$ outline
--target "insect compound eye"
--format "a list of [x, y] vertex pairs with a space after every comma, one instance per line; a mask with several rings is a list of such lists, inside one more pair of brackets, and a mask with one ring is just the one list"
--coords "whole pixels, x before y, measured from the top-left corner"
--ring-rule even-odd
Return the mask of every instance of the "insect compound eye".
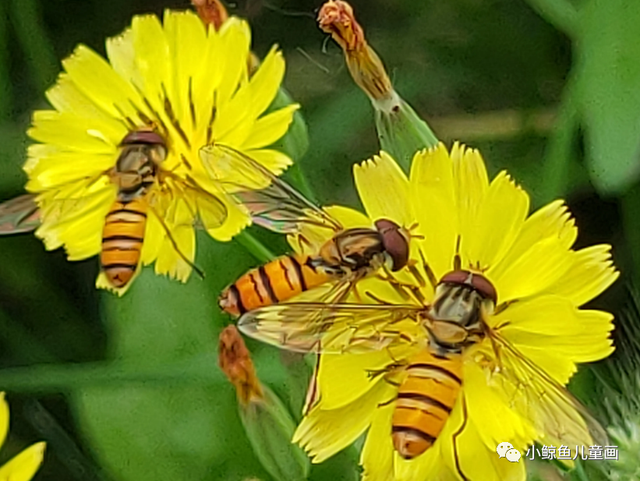
[[470, 286], [484, 298], [493, 301], [493, 303], [497, 303], [497, 291], [491, 282], [485, 277], [479, 273], [475, 273], [465, 270], [451, 271], [440, 280], [441, 284], [446, 283]]
[[152, 130], [144, 129], [139, 130], [135, 130], [128, 133], [123, 139], [120, 144], [122, 146], [136, 144], [142, 144], [155, 145], [162, 146], [166, 155], [166, 143], [163, 137], [158, 133]]
[[402, 233], [399, 225], [392, 221], [387, 219], [380, 219], [375, 222], [375, 226], [382, 236], [382, 242], [385, 250], [393, 261], [392, 270], [395, 271], [402, 269], [407, 264], [409, 257], [409, 241]]

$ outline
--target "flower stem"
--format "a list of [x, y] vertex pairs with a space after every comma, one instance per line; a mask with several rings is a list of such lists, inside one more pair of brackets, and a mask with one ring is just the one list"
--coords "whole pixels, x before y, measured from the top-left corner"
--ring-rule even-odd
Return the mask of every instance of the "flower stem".
[[276, 255], [245, 229], [234, 238], [241, 245], [258, 260], [261, 262], [267, 262], [274, 259]]
[[542, 178], [546, 179], [542, 186], [542, 200], [547, 202], [566, 194], [569, 180], [569, 172], [573, 143], [578, 123], [578, 110], [576, 88], [576, 78], [572, 75], [565, 86], [564, 98], [560, 107], [556, 123], [556, 127], [549, 141], [542, 171]]
[[305, 175], [299, 162], [299, 161], [292, 165], [289, 169], [290, 174], [295, 186], [308, 200], [312, 202], [316, 202], [317, 200], [307, 179]]

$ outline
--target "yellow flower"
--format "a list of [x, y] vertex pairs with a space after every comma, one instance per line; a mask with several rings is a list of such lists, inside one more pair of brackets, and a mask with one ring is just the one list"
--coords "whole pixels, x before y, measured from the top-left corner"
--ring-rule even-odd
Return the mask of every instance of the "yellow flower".
[[[456, 144], [449, 153], [442, 144], [432, 150], [416, 153], [408, 180], [392, 158], [385, 153], [355, 168], [355, 181], [370, 223], [384, 217], [406, 226], [416, 223], [411, 254], [417, 276], [406, 267], [395, 279], [414, 288], [414, 296], [401, 295], [388, 281], [372, 277], [358, 284], [359, 300], [368, 299], [367, 293], [392, 305], [426, 305], [435, 298], [426, 270], [420, 270], [424, 259], [438, 281], [457, 267], [454, 260], [459, 253], [462, 269], [480, 272], [497, 289], [497, 308], [483, 319], [488, 327], [561, 385], [565, 385], [580, 363], [600, 360], [614, 351], [609, 334], [613, 327], [610, 313], [578, 308], [607, 288], [618, 277], [610, 258], [610, 246], [601, 245], [572, 250], [578, 231], [563, 201], [556, 201], [529, 215], [529, 196], [502, 171], [490, 183], [480, 153]], [[441, 432], [428, 450], [412, 459], [405, 459], [393, 448], [392, 419], [404, 373], [398, 367], [426, 346], [418, 343], [413, 347], [391, 345], [386, 349], [360, 354], [322, 354], [317, 378], [319, 399], [299, 426], [293, 439], [320, 463], [367, 433], [361, 456], [365, 481], [456, 480], [500, 481], [525, 479], [525, 460], [512, 463], [496, 454], [497, 444], [508, 441], [523, 454], [533, 441], [557, 441], [533, 406], [514, 402], [513, 384], [499, 382], [505, 375], [494, 352], [491, 339], [486, 336], [462, 350], [461, 389]], [[405, 338], [415, 338], [419, 323], [393, 324], [396, 331], [406, 325]], [[575, 420], [579, 433], [585, 433], [583, 419], [569, 409], [567, 416]], [[347, 221], [357, 216], [344, 215], [345, 227], [356, 227]], [[377, 332], [374, 324], [365, 332]], [[554, 395], [538, 393], [540, 399]]]
[[[45, 446], [45, 442], [39, 442], [26, 449], [17, 455], [0, 468], [0, 481], [29, 481], [34, 476], [43, 460]], [[0, 447], [4, 442], [8, 433], [9, 423], [9, 410], [8, 405], [4, 397], [4, 393], [0, 393]]]
[[[49, 250], [64, 246], [70, 260], [84, 259], [100, 253], [105, 219], [118, 195], [117, 182], [132, 182], [132, 173], [123, 181], [114, 171], [118, 157], [134, 132], [149, 131], [164, 144], [154, 151], [160, 161], [155, 163], [157, 171], [142, 195], [149, 206], [141, 255], [141, 264], [155, 263], [155, 271], [185, 281], [190, 275], [195, 254], [194, 224], [199, 223], [217, 240], [228, 241], [250, 223], [249, 217], [209, 181], [198, 152], [202, 146], [215, 142], [226, 144], [251, 156], [277, 174], [292, 162], [286, 155], [268, 147], [284, 135], [298, 106], [293, 104], [265, 115], [279, 89], [285, 69], [283, 56], [274, 46], [256, 71], [250, 67], [250, 29], [245, 21], [231, 16], [217, 32], [212, 26], [206, 27], [194, 12], [166, 11], [162, 22], [154, 15], [135, 16], [127, 31], [106, 41], [107, 61], [82, 44], [63, 63], [64, 71], [46, 95], [54, 110], [35, 111], [29, 135], [39, 143], [30, 146], [24, 170], [30, 175], [26, 190], [37, 193], [43, 223], [36, 233]], [[122, 292], [101, 273], [96, 285]]]

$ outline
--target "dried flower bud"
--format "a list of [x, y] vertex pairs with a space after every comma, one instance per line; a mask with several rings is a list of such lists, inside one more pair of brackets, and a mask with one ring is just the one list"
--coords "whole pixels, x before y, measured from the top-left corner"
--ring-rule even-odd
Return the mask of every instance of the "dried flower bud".
[[355, 19], [351, 6], [346, 2], [339, 0], [329, 0], [320, 10], [318, 17], [319, 26], [325, 32], [331, 34], [332, 38], [340, 45], [344, 52], [348, 68], [354, 80], [367, 94], [373, 100], [387, 100], [394, 96], [393, 88], [390, 80], [380, 59], [373, 49], [366, 42], [362, 28]]
[[291, 443], [295, 427], [295, 423], [285, 405], [271, 390], [261, 385], [256, 375], [254, 366], [240, 333], [235, 326], [228, 326], [222, 332], [219, 339], [219, 365], [236, 389], [240, 418], [254, 452], [266, 471], [270, 473], [275, 480], [305, 481], [311, 468], [309, 460], [300, 447]]
[[381, 60], [372, 48], [366, 42], [363, 29], [355, 19], [352, 7], [347, 2], [340, 0], [329, 0], [320, 9], [318, 20], [321, 29], [330, 34], [343, 50], [348, 68], [355, 82], [369, 97], [375, 110], [375, 122], [381, 149], [391, 154], [408, 173], [414, 153], [419, 150], [436, 146], [438, 141], [428, 125], [416, 113], [408, 103], [404, 101], [394, 89]]
[[228, 326], [222, 332], [219, 339], [219, 366], [229, 379], [236, 389], [237, 396], [241, 404], [245, 405], [254, 400], [259, 400], [263, 398], [263, 391], [256, 374], [255, 369], [248, 350], [239, 332], [235, 326]]
[[196, 9], [201, 19], [207, 25], [213, 25], [216, 30], [219, 30], [223, 23], [227, 20], [228, 16], [227, 10], [219, 0], [192, 0], [192, 4]]

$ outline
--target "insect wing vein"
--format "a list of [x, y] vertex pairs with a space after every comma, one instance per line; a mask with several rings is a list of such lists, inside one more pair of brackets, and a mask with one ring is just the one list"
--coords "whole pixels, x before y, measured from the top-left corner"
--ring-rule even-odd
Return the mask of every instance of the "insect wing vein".
[[393, 306], [349, 304], [303, 303], [285, 303], [256, 309], [244, 314], [238, 322], [239, 329], [246, 334], [262, 341], [294, 351], [326, 353], [351, 353], [377, 351], [395, 343], [410, 343], [415, 341], [402, 329], [398, 329], [396, 324], [407, 319], [416, 334], [420, 328], [416, 321], [420, 308], [413, 306]]
[[37, 205], [35, 201], [35, 195], [27, 194], [6, 201], [0, 204], [0, 235], [4, 235], [31, 232], [36, 229], [40, 224], [40, 213]]
[[606, 432], [595, 418], [588, 412], [587, 408], [555, 380], [519, 351], [507, 340], [497, 332], [489, 330], [489, 335], [499, 352], [495, 353], [498, 369], [493, 378], [510, 396], [511, 404], [526, 420], [530, 422], [540, 434], [545, 433], [544, 442], [556, 445], [578, 446], [583, 445], [588, 446], [595, 443], [603, 446], [608, 443]]
[[216, 184], [236, 201], [248, 210], [255, 223], [279, 233], [299, 234], [305, 224], [337, 232], [343, 229], [341, 224], [321, 209], [314, 205], [292, 187], [280, 179], [254, 159], [230, 147], [220, 144], [204, 147], [201, 151], [201, 159]]

